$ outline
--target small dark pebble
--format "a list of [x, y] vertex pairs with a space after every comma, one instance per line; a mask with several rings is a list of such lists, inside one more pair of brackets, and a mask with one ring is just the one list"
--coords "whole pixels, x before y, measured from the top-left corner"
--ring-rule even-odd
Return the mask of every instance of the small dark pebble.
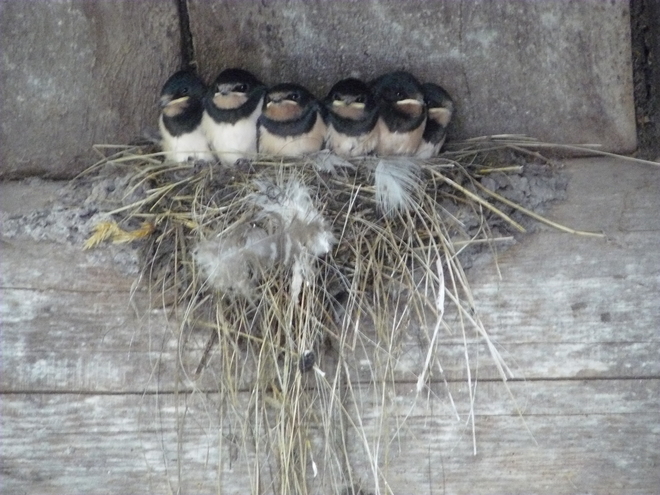
[[316, 357], [314, 352], [310, 350], [305, 350], [300, 357], [299, 366], [301, 372], [304, 373], [311, 370], [314, 366]]

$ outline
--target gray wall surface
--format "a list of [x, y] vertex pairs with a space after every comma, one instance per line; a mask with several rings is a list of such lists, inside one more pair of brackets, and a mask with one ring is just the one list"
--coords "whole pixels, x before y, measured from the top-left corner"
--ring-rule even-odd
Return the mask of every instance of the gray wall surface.
[[297, 80], [323, 96], [337, 79], [351, 75], [369, 79], [385, 71], [404, 68], [425, 80], [440, 83], [453, 95], [458, 107], [454, 136], [461, 138], [504, 133], [523, 133], [556, 143], [601, 143], [609, 150], [632, 151], [636, 146], [631, 57], [629, 6], [628, 1], [576, 0], [546, 2], [473, 0], [466, 2], [433, 0], [417, 1], [384, 0], [331, 2], [320, 0], [279, 0], [256, 2], [190, 0], [190, 15], [197, 56], [202, 73], [211, 78], [222, 68], [239, 65], [254, 71], [269, 83]]
[[[277, 0], [249, 1], [227, 0], [189, 0], [190, 28], [199, 70], [209, 80], [224, 67], [239, 66], [253, 71], [267, 83], [298, 81], [322, 96], [337, 79], [353, 75], [368, 79], [390, 69], [408, 69], [424, 80], [440, 83], [454, 96], [458, 111], [450, 137], [461, 138], [500, 133], [523, 133], [555, 143], [601, 143], [609, 151], [628, 152], [637, 147], [632, 81], [629, 3], [623, 0], [509, 1], [375, 0], [365, 1]], [[74, 175], [92, 162], [91, 146], [96, 143], [123, 144], [156, 125], [158, 91], [169, 74], [178, 68], [180, 53], [179, 22], [175, 0], [26, 2], [0, 0], [0, 109], [2, 116], [0, 139], [0, 177], [39, 175], [65, 177]]]
[[0, 176], [12, 177], [38, 174], [57, 178], [71, 177], [93, 163], [92, 144], [124, 144], [140, 135], [145, 125], [155, 126], [157, 94], [164, 80], [177, 66], [179, 59], [179, 28], [176, 6], [173, 1], [90, 1], [74, 0], [57, 2], [5, 0], [0, 2], [0, 93]]

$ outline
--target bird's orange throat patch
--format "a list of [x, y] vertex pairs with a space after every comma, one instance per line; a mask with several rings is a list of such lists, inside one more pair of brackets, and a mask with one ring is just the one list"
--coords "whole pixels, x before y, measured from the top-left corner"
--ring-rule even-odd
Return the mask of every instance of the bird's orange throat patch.
[[163, 114], [171, 118], [175, 117], [181, 114], [188, 108], [189, 104], [189, 97], [184, 97], [180, 98], [170, 101], [163, 109]]
[[272, 120], [282, 122], [292, 121], [301, 117], [302, 113], [301, 107], [296, 102], [286, 100], [275, 102], [269, 102], [266, 107], [263, 113], [266, 117]]
[[444, 108], [440, 107], [441, 108], [430, 108], [428, 111], [428, 117], [444, 127], [447, 127], [451, 118], [452, 112], [448, 108]]
[[347, 119], [353, 120], [357, 121], [363, 119], [365, 114], [365, 105], [362, 103], [353, 103], [347, 104], [343, 102], [339, 103], [336, 100], [331, 107], [331, 111], [340, 117]]
[[248, 98], [246, 94], [240, 93], [232, 93], [225, 94], [221, 93], [216, 93], [213, 98], [213, 102], [216, 107], [220, 109], [227, 110], [231, 110], [236, 109], [240, 107], [247, 102]]
[[412, 117], [418, 117], [422, 114], [424, 110], [424, 106], [420, 101], [413, 99], [407, 99], [396, 102], [396, 108], [399, 110]]

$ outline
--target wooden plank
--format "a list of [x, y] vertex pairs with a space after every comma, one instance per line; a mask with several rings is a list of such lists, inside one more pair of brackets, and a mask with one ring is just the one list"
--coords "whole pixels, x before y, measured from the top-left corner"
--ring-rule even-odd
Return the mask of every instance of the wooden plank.
[[177, 460], [186, 465], [184, 492], [213, 492], [219, 463], [217, 448], [208, 444], [216, 441], [217, 437], [208, 436], [203, 423], [198, 423], [199, 428], [195, 434], [186, 434], [177, 450], [178, 417], [172, 396], [106, 395], [81, 396], [76, 394], [54, 395], [29, 394], [5, 396], [2, 403], [3, 441], [2, 454], [3, 467], [2, 488], [3, 493], [89, 493], [164, 493], [177, 490], [169, 483], [178, 481]]
[[137, 267], [124, 262], [115, 262], [114, 257], [127, 252], [126, 257], [136, 259], [136, 253], [132, 250], [113, 248], [90, 251], [83, 251], [82, 246], [45, 241], [35, 241], [22, 237], [9, 239], [5, 238], [0, 241], [3, 255], [0, 261], [0, 288], [28, 289], [42, 291], [91, 293], [107, 293], [112, 292], [125, 296], [130, 294], [137, 278]]
[[[660, 458], [660, 380], [643, 380], [510, 383], [514, 404], [502, 383], [479, 383], [475, 400], [477, 456], [473, 455], [472, 436], [468, 420], [469, 401], [462, 383], [449, 385], [461, 418], [457, 420], [443, 390], [429, 396], [416, 396], [403, 385], [394, 387], [383, 402], [381, 393], [369, 386], [353, 389], [359, 401], [360, 429], [348, 428], [346, 436], [353, 477], [374, 491], [375, 483], [365, 446], [373, 453], [380, 444], [380, 489], [385, 493], [384, 479], [393, 493], [652, 493], [660, 480], [656, 468]], [[73, 493], [107, 493], [109, 486], [116, 493], [211, 492], [235, 493], [238, 489], [270, 494], [267, 484], [270, 474], [263, 472], [262, 491], [247, 489], [255, 471], [254, 440], [235, 420], [221, 419], [221, 399], [217, 394], [107, 395], [67, 394], [5, 394], [1, 406], [2, 435], [0, 457], [3, 466], [2, 493]], [[311, 424], [312, 443], [323, 445], [322, 430]], [[250, 393], [235, 399], [236, 408], [251, 402]], [[358, 418], [349, 396], [347, 406], [354, 418]], [[518, 416], [518, 407], [524, 407], [524, 417]]]
[[367, 488], [374, 489], [373, 472], [368, 462], [369, 453], [380, 451], [381, 484], [385, 478], [392, 493], [654, 493], [660, 485], [660, 474], [656, 469], [660, 456], [660, 410], [658, 406], [659, 380], [631, 381], [537, 382], [523, 389], [532, 395], [524, 399], [525, 391], [512, 384], [513, 395], [526, 404], [524, 419], [516, 416], [515, 407], [502, 408], [503, 404], [510, 403], [501, 383], [480, 384], [475, 409], [475, 431], [477, 454], [473, 456], [472, 431], [464, 413], [460, 422], [449, 416], [446, 401], [416, 401], [403, 388], [398, 388], [393, 401], [382, 402], [380, 394], [364, 390], [356, 393], [360, 398], [363, 415], [360, 431], [347, 434], [351, 440], [351, 465], [367, 482]]
[[660, 219], [658, 215], [660, 208], [660, 180], [658, 176], [658, 166], [642, 165], [621, 161], [615, 158], [592, 157], [580, 159], [568, 160], [564, 163], [564, 168], [570, 175], [567, 192], [568, 200], [557, 204], [551, 210], [551, 215], [577, 229], [602, 231], [607, 234], [612, 246], [623, 247], [616, 242], [618, 235], [630, 232], [647, 232], [660, 230]]
[[[223, 373], [223, 351], [214, 348], [207, 370], [198, 381], [193, 377], [210, 334], [208, 330], [182, 333], [177, 322], [158, 310], [142, 312], [131, 307], [128, 292], [101, 292], [17, 289], [0, 290], [0, 313], [3, 323], [0, 347], [3, 356], [0, 390], [17, 392], [102, 392], [106, 391], [135, 393], [173, 390], [181, 386], [211, 390], [217, 385], [217, 377]], [[594, 338], [577, 341], [569, 336], [564, 343], [544, 341], [546, 328], [540, 323], [536, 326], [520, 321], [524, 306], [508, 313], [512, 321], [506, 324], [499, 320], [488, 329], [494, 334], [499, 351], [517, 379], [660, 377], [660, 343], [656, 337], [641, 335], [638, 340], [621, 341]], [[393, 362], [392, 375], [397, 381], [417, 381], [427, 354], [428, 338], [418, 329], [405, 336], [398, 359]], [[365, 325], [354, 352], [346, 348], [343, 353], [356, 382], [370, 381], [385, 371], [378, 368], [374, 334]], [[448, 343], [441, 340], [436, 349], [430, 376], [432, 380], [465, 380], [467, 376], [464, 345], [452, 338]], [[472, 337], [468, 347], [472, 376], [482, 379], [499, 379], [498, 371], [485, 345]], [[244, 362], [240, 388], [246, 389], [253, 380], [255, 367], [249, 353], [239, 358]], [[327, 373], [334, 373], [330, 355], [322, 365]], [[496, 334], [498, 328], [509, 328], [508, 334]], [[503, 320], [507, 317], [494, 312]]]
[[[355, 352], [345, 353], [353, 387], [340, 394], [356, 428], [348, 420], [331, 435], [317, 423], [306, 425], [320, 477], [312, 478], [310, 463], [305, 465], [313, 493], [330, 493], [331, 482], [350, 475], [370, 490], [386, 480], [393, 493], [653, 493], [659, 484], [660, 420], [659, 306], [657, 302], [660, 269], [656, 220], [660, 183], [647, 169], [609, 161], [581, 162], [568, 166], [573, 176], [567, 204], [552, 208], [550, 216], [576, 227], [605, 230], [610, 240], [589, 239], [544, 231], [526, 238], [499, 257], [501, 280], [492, 266], [478, 266], [470, 275], [483, 322], [517, 379], [504, 388], [482, 342], [470, 336], [471, 377], [478, 378], [474, 407], [477, 455], [473, 457], [464, 353], [460, 336], [442, 334], [435, 354], [449, 382], [446, 386], [436, 366], [432, 370], [432, 383], [418, 395], [415, 387], [429, 336], [414, 325], [399, 341], [401, 357], [386, 381], [399, 380], [384, 390], [369, 386], [377, 357], [366, 326]], [[138, 291], [134, 298], [138, 313], [129, 305], [133, 276], [117, 270], [111, 256], [96, 258], [101, 252], [82, 254], [77, 248], [13, 238], [0, 259], [1, 386], [0, 492], [65, 493], [144, 492], [243, 492], [261, 465], [260, 492], [273, 492], [278, 470], [276, 457], [267, 453], [267, 441], [277, 441], [277, 421], [255, 423], [259, 428], [245, 429], [239, 417], [253, 414], [254, 395], [239, 392], [229, 401], [218, 395], [224, 369], [217, 352], [200, 380], [190, 379], [206, 343], [208, 332], [182, 332], [172, 315], [148, 308], [147, 297]], [[323, 454], [333, 450], [337, 436], [347, 442], [350, 471], [334, 460], [323, 463]], [[321, 378], [310, 372], [303, 393], [307, 399], [331, 391]], [[374, 477], [366, 447], [378, 452], [380, 478]], [[332, 359], [320, 363], [330, 381], [334, 375]], [[264, 439], [257, 449], [248, 432]], [[258, 493], [256, 485], [246, 489]]]
[[[517, 379], [660, 377], [659, 349], [660, 305], [656, 303], [660, 287], [660, 233], [655, 226], [660, 208], [660, 181], [654, 180], [657, 170], [606, 160], [580, 160], [569, 166], [572, 177], [569, 206], [557, 205], [547, 215], [572, 226], [608, 232], [609, 241], [544, 231], [528, 237], [499, 257], [500, 279], [493, 265], [482, 265], [471, 272], [472, 286], [481, 316], [490, 335]], [[161, 311], [146, 311], [147, 300], [138, 293], [133, 300], [140, 310], [139, 317], [133, 313], [129, 296], [133, 278], [117, 270], [110, 253], [100, 250], [83, 254], [78, 247], [11, 239], [3, 248], [0, 266], [2, 280], [3, 356], [2, 391], [121, 391], [132, 392], [173, 390], [182, 384], [212, 391], [222, 370], [217, 349], [202, 380], [190, 381], [208, 338], [208, 332], [188, 333], [182, 341], [177, 324]], [[413, 327], [402, 336], [399, 359], [391, 377], [413, 383], [420, 374], [429, 338], [426, 330]], [[436, 356], [447, 380], [464, 380], [467, 376], [461, 335], [441, 333]], [[356, 350], [344, 352], [356, 381], [372, 380], [375, 347], [370, 342], [374, 335], [367, 326]], [[472, 375], [486, 380], [500, 377], [488, 352], [478, 338], [469, 337]], [[431, 380], [441, 380], [437, 365], [432, 369]], [[245, 388], [252, 379], [248, 372], [244, 378]], [[183, 358], [184, 374], [179, 366]]]
[[[3, 357], [0, 385], [3, 391], [133, 391], [158, 390], [158, 375], [177, 368], [175, 348], [176, 339], [172, 337], [172, 329], [161, 315], [148, 313], [139, 317], [130, 306], [128, 291], [104, 292], [16, 289], [1, 290], [0, 314], [3, 322], [1, 349]], [[150, 329], [161, 329], [158, 335], [150, 333]], [[150, 322], [151, 327], [141, 322], [141, 317]], [[172, 384], [172, 370], [167, 384]]]
[[586, 342], [657, 342], [660, 338], [655, 330], [660, 326], [660, 308], [655, 297], [660, 291], [660, 231], [619, 234], [617, 244], [600, 239], [573, 237], [566, 234], [543, 233], [532, 236], [502, 255], [499, 260], [501, 280], [492, 267], [474, 274], [475, 280], [472, 286], [482, 316], [491, 336], [498, 340], [519, 342], [528, 341], [561, 343]]
[[[4, 367], [12, 373], [4, 373], [0, 379], [3, 389], [17, 391], [76, 390], [89, 391], [122, 390], [133, 392], [156, 389], [156, 382], [150, 382], [151, 371], [158, 364], [158, 387], [170, 391], [180, 379], [177, 364], [181, 356], [179, 345], [184, 343], [189, 352], [187, 366], [189, 373], [198, 364], [209, 333], [197, 333], [189, 337], [195, 342], [180, 342], [176, 321], [168, 323], [164, 312], [152, 311], [136, 315], [130, 305], [129, 278], [117, 278], [122, 282], [116, 292], [96, 292], [106, 287], [114, 287], [109, 278], [90, 276], [83, 267], [78, 278], [64, 267], [71, 264], [67, 259], [61, 272], [72, 280], [67, 285], [81, 284], [90, 277], [90, 290], [81, 291], [10, 289], [2, 290]], [[501, 271], [512, 279], [509, 283], [497, 280], [474, 288], [486, 328], [514, 373], [518, 378], [613, 377], [658, 376], [658, 338], [654, 329], [658, 327], [660, 307], [655, 303], [656, 287], [641, 275], [609, 278], [609, 284], [585, 277], [568, 285], [563, 278], [547, 282], [555, 295], [553, 304], [534, 279], [523, 281], [511, 270], [530, 270], [536, 263], [513, 255], [509, 263], [500, 263]], [[410, 332], [401, 344], [401, 354], [394, 370], [397, 380], [417, 380], [429, 338], [424, 330], [417, 329]], [[442, 333], [436, 356], [448, 380], [465, 379], [464, 347], [457, 338]], [[355, 353], [345, 352], [357, 379], [369, 381], [373, 362], [373, 333], [363, 326], [364, 335]], [[474, 344], [479, 339], [469, 338], [472, 363], [479, 363], [479, 378], [497, 378], [498, 374], [483, 344]], [[619, 295], [633, 290], [639, 296], [634, 308]], [[56, 269], [37, 279], [40, 285], [57, 280]], [[598, 299], [591, 309], [581, 294]], [[648, 264], [637, 269], [653, 271], [653, 258]], [[53, 250], [53, 246], [39, 246], [37, 253]], [[24, 367], [25, 362], [46, 366]], [[145, 307], [144, 298], [137, 297], [140, 306]], [[31, 251], [27, 248], [17, 253], [22, 256]], [[202, 389], [211, 384], [201, 382]], [[546, 264], [548, 272], [555, 270]], [[218, 361], [211, 358], [212, 367]], [[115, 359], [122, 363], [118, 369]], [[552, 352], [547, 351], [551, 341]]]
[[[460, 494], [521, 493], [573, 494], [578, 493], [612, 493], [641, 494], [656, 493], [660, 478], [656, 473], [658, 459], [656, 447], [660, 440], [657, 431], [650, 433], [644, 423], [659, 419], [653, 414], [641, 414], [633, 422], [629, 416], [594, 417], [590, 416], [555, 416], [527, 419], [527, 426], [538, 436], [542, 436], [544, 441], [540, 446], [521, 447], [520, 440], [525, 434], [513, 418], [505, 417], [483, 418], [476, 432], [484, 445], [476, 456], [469, 457], [470, 447], [463, 444], [461, 449], [457, 444], [459, 440], [467, 440], [470, 431], [465, 431], [463, 436], [445, 437], [447, 422], [434, 417], [412, 420], [390, 448], [397, 453], [383, 470], [389, 493], [453, 493]], [[356, 470], [370, 473], [363, 452], [352, 458]], [[366, 426], [368, 436], [370, 428]]]

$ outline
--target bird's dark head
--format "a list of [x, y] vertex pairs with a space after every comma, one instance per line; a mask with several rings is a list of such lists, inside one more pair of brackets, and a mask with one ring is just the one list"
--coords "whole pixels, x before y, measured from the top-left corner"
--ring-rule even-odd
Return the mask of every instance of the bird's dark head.
[[376, 108], [376, 101], [372, 93], [367, 84], [358, 79], [352, 78], [347, 78], [336, 83], [331, 89], [323, 102], [328, 111], [333, 113], [343, 118], [354, 120], [361, 120]]
[[383, 75], [371, 82], [371, 88], [376, 98], [383, 104], [393, 107], [398, 111], [409, 115], [416, 118], [425, 112], [424, 99], [422, 90], [422, 86], [416, 78], [410, 73], [403, 71], [398, 71]]
[[217, 76], [211, 88], [211, 98], [213, 103], [217, 108], [225, 110], [231, 110], [239, 108], [244, 104], [252, 97], [256, 95], [260, 96], [265, 91], [265, 86], [251, 72], [241, 69], [231, 68], [223, 71]]
[[190, 106], [192, 102], [200, 102], [206, 91], [206, 87], [204, 83], [194, 72], [187, 70], [183, 70], [175, 73], [168, 79], [161, 90], [160, 103], [163, 113], [169, 117], [174, 117], [181, 114]]
[[422, 85], [424, 100], [428, 110], [428, 118], [432, 119], [442, 126], [447, 127], [454, 111], [454, 104], [452, 99], [448, 93], [439, 85], [431, 83], [426, 83]]
[[272, 120], [283, 122], [295, 120], [302, 117], [306, 110], [307, 110], [316, 103], [315, 97], [305, 88], [299, 85], [291, 83], [283, 83], [272, 87], [267, 92], [264, 100], [263, 113], [266, 117]]

